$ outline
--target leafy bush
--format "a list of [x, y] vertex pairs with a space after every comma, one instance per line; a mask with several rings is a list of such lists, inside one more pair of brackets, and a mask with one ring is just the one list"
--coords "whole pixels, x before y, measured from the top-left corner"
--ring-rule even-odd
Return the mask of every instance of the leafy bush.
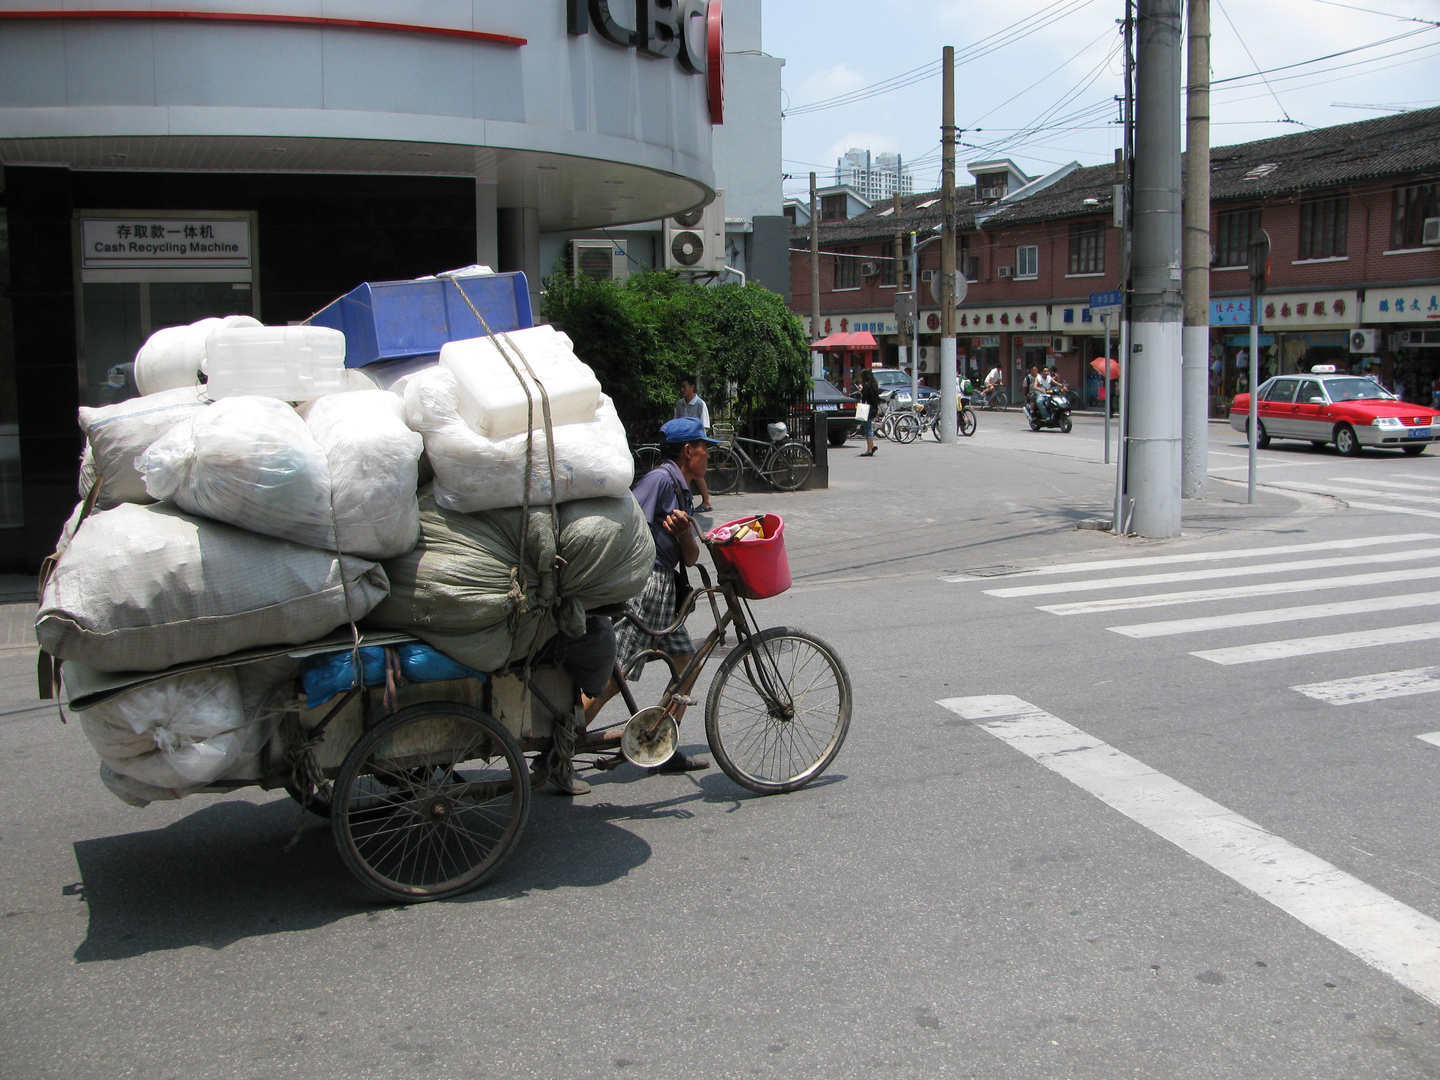
[[696, 376], [713, 420], [780, 413], [807, 397], [811, 384], [808, 344], [801, 324], [778, 295], [753, 284], [705, 286], [686, 281], [673, 272], [644, 272], [618, 284], [557, 272], [546, 280], [542, 313], [572, 338], [576, 354], [593, 368], [636, 443], [654, 439], [660, 424], [672, 417], [682, 375]]

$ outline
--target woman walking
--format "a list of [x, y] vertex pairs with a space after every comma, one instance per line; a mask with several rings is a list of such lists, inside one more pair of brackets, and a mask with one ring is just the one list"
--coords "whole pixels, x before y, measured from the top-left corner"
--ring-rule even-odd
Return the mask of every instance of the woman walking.
[[860, 433], [866, 439], [867, 450], [858, 456], [873, 456], [877, 450], [873, 435], [873, 425], [878, 416], [880, 405], [880, 393], [878, 384], [873, 373], [869, 368], [864, 368], [860, 375], [860, 397], [862, 404], [868, 406], [868, 416], [861, 422]]

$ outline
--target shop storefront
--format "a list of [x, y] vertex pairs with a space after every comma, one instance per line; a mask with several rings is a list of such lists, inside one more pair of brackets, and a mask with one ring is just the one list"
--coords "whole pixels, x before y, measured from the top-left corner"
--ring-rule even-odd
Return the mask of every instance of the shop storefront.
[[[1262, 382], [1273, 375], [1305, 372], [1320, 364], [1334, 365], [1338, 370], [1361, 370], [1362, 356], [1351, 351], [1350, 333], [1362, 320], [1361, 303], [1356, 289], [1318, 292], [1265, 294], [1260, 298], [1259, 377]], [[1224, 418], [1235, 395], [1249, 390], [1251, 301], [1248, 296], [1210, 300], [1210, 416]]]
[[1429, 405], [1440, 399], [1440, 285], [1368, 289], [1362, 307], [1365, 324], [1379, 329], [1380, 345], [1388, 356], [1381, 375], [1388, 385], [1410, 403]]

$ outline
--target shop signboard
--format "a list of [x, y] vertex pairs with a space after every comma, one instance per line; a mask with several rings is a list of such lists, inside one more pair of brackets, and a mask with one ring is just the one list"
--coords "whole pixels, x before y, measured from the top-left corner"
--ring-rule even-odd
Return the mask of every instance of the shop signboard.
[[961, 308], [958, 314], [958, 328], [960, 333], [979, 331], [991, 334], [1000, 333], [1044, 333], [1052, 330], [1049, 308], [1044, 305], [1017, 305], [1013, 306], [977, 308], [973, 309]]
[[1360, 306], [1357, 292], [1353, 290], [1340, 290], [1331, 292], [1284, 293], [1268, 292], [1261, 298], [1260, 324], [1271, 330], [1285, 330], [1307, 328], [1351, 328], [1360, 321]]
[[253, 264], [249, 221], [245, 219], [168, 219], [161, 217], [126, 216], [81, 219], [81, 262], [84, 269], [232, 268], [247, 269]]
[[1363, 316], [1359, 321], [1366, 323], [1412, 323], [1430, 321], [1440, 321], [1440, 285], [1402, 287], [1372, 288], [1367, 290], [1363, 304]]
[[1209, 325], [1214, 326], [1250, 325], [1250, 301], [1248, 297], [1212, 300], [1209, 305], [1210, 312]]

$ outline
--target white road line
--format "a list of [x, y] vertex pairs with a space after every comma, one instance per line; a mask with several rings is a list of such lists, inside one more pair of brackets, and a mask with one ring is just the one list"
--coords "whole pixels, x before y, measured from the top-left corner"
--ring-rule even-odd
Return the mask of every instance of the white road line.
[[1063, 616], [1179, 605], [1192, 603], [1316, 591], [1408, 581], [1440, 578], [1440, 567], [1422, 568], [1354, 575], [1251, 584], [1239, 586], [1154, 594], [1147, 596], [1113, 598], [1040, 606], [1036, 610]]
[[1416, 737], [1421, 740], [1435, 746], [1440, 747], [1440, 732], [1418, 734]]
[[1434, 692], [1440, 692], [1440, 665], [1406, 670], [1378, 673], [1296, 686], [1290, 688], [1309, 697], [1338, 706]]
[[1299, 483], [1282, 483], [1269, 485], [1285, 490], [1305, 491], [1345, 498], [1348, 502], [1349, 496], [1357, 496], [1369, 498], [1381, 497], [1402, 501], [1426, 503], [1440, 503], [1440, 497], [1428, 494], [1424, 495], [1384, 490], [1369, 490], [1365, 488], [1348, 487], [1331, 484], [1304, 485]]
[[1346, 500], [1350, 508], [1366, 509], [1440, 519], [1440, 511], [1433, 511], [1424, 509]]
[[1149, 638], [1212, 630], [1316, 619], [1345, 615], [1440, 605], [1440, 591], [1421, 593], [1235, 613], [1223, 615], [1108, 627], [1109, 631], [1133, 638]]
[[1074, 592], [1145, 586], [1177, 582], [1207, 580], [1366, 564], [1389, 563], [1440, 557], [1440, 547], [1428, 547], [1404, 551], [1240, 566], [1094, 579], [983, 590], [988, 595], [999, 597], [1020, 597], [1059, 592]]
[[1388, 481], [1370, 478], [1362, 480], [1352, 477], [1329, 477], [1330, 482], [1346, 484], [1351, 483], [1362, 483], [1380, 487], [1404, 489], [1434, 493], [1440, 489], [1433, 485]]
[[[1440, 539], [1440, 534], [1413, 533], [1247, 549], [1228, 549], [1220, 551], [1126, 558], [1045, 566], [1026, 569], [1006, 577], [1055, 575], [1138, 566], [1164, 565], [1181, 563], [1222, 561], [1326, 550], [1350, 550], [1364, 547]], [[960, 574], [940, 579], [951, 584], [975, 580], [990, 580], [984, 577]]]
[[1440, 923], [1132, 757], [1014, 696], [997, 695], [949, 699], [937, 703], [964, 717], [1195, 858], [1223, 874], [1432, 1003], [1440, 1006]]
[[1411, 473], [1400, 473], [1398, 474], [1388, 474], [1394, 477], [1398, 477], [1408, 481], [1414, 482], [1418, 481], [1422, 484], [1428, 484], [1433, 486], [1440, 487], [1440, 479], [1433, 479], [1417, 476]]
[[1211, 650], [1192, 651], [1190, 655], [1224, 665], [1237, 665], [1384, 645], [1429, 640], [1440, 638], [1440, 621], [1337, 634], [1279, 640]]

